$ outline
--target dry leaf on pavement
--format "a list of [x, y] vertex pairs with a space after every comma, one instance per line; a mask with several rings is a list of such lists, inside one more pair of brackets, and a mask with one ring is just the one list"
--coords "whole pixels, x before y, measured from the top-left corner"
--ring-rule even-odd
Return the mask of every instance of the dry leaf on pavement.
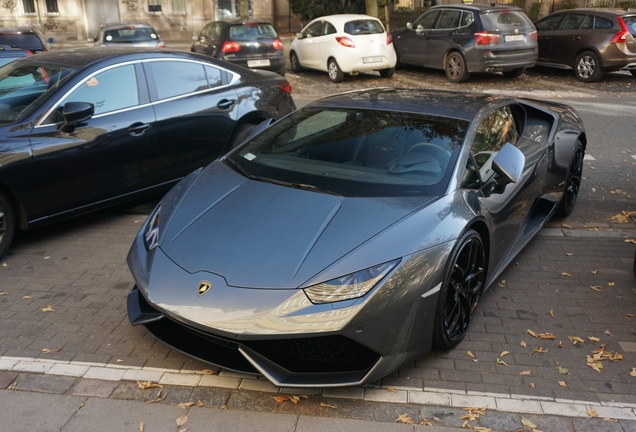
[[204, 405], [204, 403], [200, 400], [198, 400], [197, 405], [197, 407], [203, 407]]
[[543, 354], [548, 352], [548, 349], [545, 349], [545, 351], [542, 347], [538, 347], [534, 349], [530, 355], [534, 353], [536, 353]]
[[391, 387], [386, 386], [388, 387], [384, 388], [389, 392], [396, 393], [397, 391]]
[[521, 422], [523, 425], [528, 427], [532, 429], [536, 429], [538, 427], [529, 420], [525, 418], [523, 418], [522, 417]]
[[604, 335], [605, 334], [609, 336], [613, 335], [612, 334], [609, 329], [608, 329], [604, 331]]
[[32, 299], [32, 296], [31, 296], [26, 295], [21, 298], [23, 299]]
[[396, 422], [400, 422], [405, 424], [409, 424], [413, 425], [417, 423], [407, 414], [399, 414], [399, 412], [395, 411], [398, 413], [398, 419], [396, 419]]
[[286, 396], [272, 396], [271, 398], [278, 402], [279, 403], [283, 403], [289, 400], [290, 399]]
[[192, 402], [184, 402], [186, 403], [180, 403], [176, 405], [184, 410], [194, 405], [196, 403]]
[[608, 286], [613, 287], [615, 286], [615, 282], [608, 282]]
[[588, 338], [590, 341], [599, 342], [600, 340], [600, 338], [591, 336], [588, 336]]
[[152, 381], [141, 382], [143, 381], [137, 381], [138, 386], [140, 389], [159, 388], [163, 388], [163, 386], [159, 384], [151, 382]]
[[562, 272], [562, 276], [571, 277], [572, 277], [572, 275], [566, 272]]
[[594, 275], [598, 274], [598, 271], [600, 270], [593, 270], [595, 271], [590, 272]]
[[631, 376], [636, 377], [636, 368], [632, 368], [632, 371], [630, 373]]
[[185, 413], [184, 415], [180, 417], [177, 419], [176, 420], [177, 427], [180, 427], [187, 423], [188, 419], [187, 415]]
[[555, 316], [553, 310], [550, 310], [549, 313], [554, 319]]
[[527, 347], [527, 343], [526, 345], [525, 341], [522, 340], [520, 343], [520, 345], [524, 348], [526, 348]]
[[8, 295], [8, 292], [0, 292], [0, 296], [3, 296]]
[[323, 407], [337, 409], [337, 406], [332, 405], [324, 403], [320, 403], [320, 406]]
[[568, 369], [565, 368], [560, 366], [556, 366], [556, 370], [557, 369], [559, 373], [564, 375], [569, 373]]
[[44, 308], [42, 308], [42, 311], [45, 312], [49, 312], [54, 311], [54, 308], [50, 305], [48, 305]]
[[576, 336], [568, 336], [568, 339], [572, 341], [575, 346], [576, 344], [577, 343], [582, 343], [586, 342], [581, 338]]
[[598, 415], [598, 413], [594, 410], [590, 408], [589, 410], [586, 410], [586, 414], [587, 413], [589, 417], [597, 417]]
[[591, 289], [598, 292], [601, 292], [601, 286], [590, 286]]
[[502, 357], [509, 354], [511, 353], [508, 351], [503, 351], [500, 355], [500, 357]]
[[502, 360], [500, 359], [502, 358], [497, 358], [496, 363], [497, 364], [505, 366], [508, 366], [508, 364]]
[[466, 353], [468, 357], [469, 356], [474, 362], [477, 362], [478, 361], [475, 356], [471, 351], [467, 351]]
[[535, 384], [533, 383], [531, 383], [530, 382], [529, 387], [534, 389], [535, 388]]
[[163, 402], [167, 395], [167, 392], [162, 395], [161, 389], [158, 393], [157, 397], [153, 400], [148, 401], [147, 403], [152, 403]]
[[139, 432], [144, 432], [144, 424], [143, 422], [139, 422], [138, 426]]
[[42, 353], [45, 354], [49, 354], [58, 352], [62, 349], [60, 348], [50, 349], [44, 348], [43, 350], [42, 348]]
[[519, 373], [521, 375], [530, 375], [531, 373], [531, 371], [530, 370], [526, 370]]
[[431, 422], [429, 420], [425, 419], [423, 419], [420, 423], [420, 425], [429, 426], [433, 426]]
[[558, 381], [558, 384], [562, 387], [567, 387], [567, 385], [565, 381]]

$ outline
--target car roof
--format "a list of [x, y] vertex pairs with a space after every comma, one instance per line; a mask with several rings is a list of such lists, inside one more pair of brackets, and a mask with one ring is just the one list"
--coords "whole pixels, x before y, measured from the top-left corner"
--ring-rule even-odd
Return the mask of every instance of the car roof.
[[141, 21], [127, 21], [125, 22], [117, 22], [105, 23], [101, 25], [101, 27], [110, 29], [124, 28], [124, 27], [133, 25], [139, 27], [148, 27], [152, 28], [152, 27], [149, 23]]
[[373, 17], [368, 15], [360, 14], [339, 14], [335, 15], [331, 15], [319, 17], [312, 21], [313, 22], [320, 20], [328, 20], [334, 23], [345, 23], [353, 20], [370, 19], [378, 21], [378, 18]]
[[264, 20], [256, 20], [248, 19], [250, 20], [240, 19], [229, 19], [227, 20], [222, 20], [212, 21], [206, 24], [221, 23], [229, 25], [252, 25], [259, 24], [272, 25], [271, 22]]
[[309, 104], [312, 107], [358, 108], [440, 116], [470, 121], [474, 119], [482, 108], [496, 101], [514, 100], [508, 97], [476, 93], [460, 93], [451, 91], [435, 90], [390, 88], [369, 88], [326, 97]]
[[596, 15], [613, 17], [615, 16], [632, 15], [636, 14], [636, 9], [625, 9], [603, 8], [586, 8], [582, 9], [573, 9], [559, 10], [550, 15], [556, 14], [575, 13], [590, 13]]
[[457, 4], [439, 5], [433, 6], [429, 9], [450, 8], [469, 10], [481, 12], [487, 10], [508, 10], [521, 11], [523, 10], [513, 5], [505, 5], [493, 3], [473, 3], [471, 4]]

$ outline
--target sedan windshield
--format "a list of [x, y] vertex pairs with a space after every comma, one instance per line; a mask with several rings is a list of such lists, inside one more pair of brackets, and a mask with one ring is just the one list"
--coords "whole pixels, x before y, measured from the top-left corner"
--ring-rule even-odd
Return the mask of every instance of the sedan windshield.
[[228, 157], [230, 165], [251, 178], [347, 196], [425, 196], [440, 195], [445, 192], [469, 123], [451, 118], [386, 111], [358, 109], [328, 109], [317, 107], [308, 107], [296, 112], [276, 123]]
[[76, 71], [64, 65], [48, 64], [40, 64], [32, 62], [15, 61], [0, 68], [0, 123], [12, 122], [29, 113], [39, 105], [39, 100], [54, 91]]

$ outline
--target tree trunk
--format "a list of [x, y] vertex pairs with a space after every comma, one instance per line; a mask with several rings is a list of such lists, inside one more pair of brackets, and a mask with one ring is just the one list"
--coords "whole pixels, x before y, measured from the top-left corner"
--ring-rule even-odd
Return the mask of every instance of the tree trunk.
[[240, 0], [239, 3], [239, 14], [240, 18], [244, 19], [248, 19], [249, 18], [248, 1], [249, 0]]
[[377, 0], [365, 0], [366, 12], [367, 15], [374, 17], [378, 17], [378, 7]]
[[546, 16], [550, 14], [551, 12], [551, 1], [549, 0], [542, 0], [540, 3], [539, 15], [538, 18], [541, 18]]

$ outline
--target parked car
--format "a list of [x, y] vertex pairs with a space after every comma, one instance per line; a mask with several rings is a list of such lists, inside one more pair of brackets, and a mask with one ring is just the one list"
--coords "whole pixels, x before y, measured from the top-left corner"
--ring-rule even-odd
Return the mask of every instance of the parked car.
[[367, 89], [321, 99], [271, 125], [227, 155], [190, 175], [168, 193], [143, 225], [126, 259], [136, 283], [128, 296], [128, 314], [132, 325], [142, 325], [162, 342], [199, 359], [245, 373], [260, 373], [281, 387], [321, 387], [370, 384], [435, 347], [446, 349], [458, 345], [468, 331], [471, 317], [481, 295], [553, 214], [566, 215], [572, 211], [578, 197], [587, 138], [580, 117], [573, 109], [561, 104], [507, 97], [412, 89]]
[[165, 44], [160, 38], [159, 34], [155, 31], [151, 25], [146, 22], [136, 21], [129, 21], [127, 22], [115, 22], [102, 24], [99, 29], [98, 35], [94, 38], [88, 38], [88, 42], [94, 42], [96, 46], [106, 46], [119, 45], [148, 47], [165, 48]]
[[46, 38], [38, 28], [34, 27], [2, 27], [0, 30], [0, 45], [7, 45], [13, 48], [17, 48], [30, 51], [34, 53], [49, 51], [51, 47], [50, 43], [55, 42], [55, 38]]
[[317, 18], [308, 24], [301, 32], [297, 33], [291, 44], [289, 57], [292, 71], [299, 73], [305, 68], [327, 72], [330, 80], [336, 83], [343, 81], [345, 74], [356, 74], [363, 71], [379, 71], [382, 77], [389, 78], [394, 74], [396, 59], [391, 37], [378, 19], [366, 15], [342, 14], [321, 17]]
[[407, 64], [445, 70], [447, 79], [455, 83], [468, 81], [471, 72], [502, 72], [505, 77], [517, 77], [522, 75], [526, 68], [534, 66], [537, 59], [537, 31], [522, 9], [510, 5], [482, 4], [473, 4], [456, 4], [431, 7], [413, 23], [407, 23], [407, 27], [392, 32], [393, 39], [398, 58], [398, 64]]
[[536, 22], [539, 39], [539, 54], [538, 65], [569, 69], [573, 69], [576, 78], [583, 82], [595, 82], [601, 80], [605, 72], [626, 69], [636, 76], [636, 12], [632, 9], [585, 9], [560, 10]]
[[269, 22], [258, 21], [232, 20], [230, 21], [216, 21], [206, 24], [192, 44], [191, 51], [203, 54], [249, 68], [269, 70], [285, 76], [286, 69], [283, 44], [274, 28]]
[[0, 68], [0, 257], [9, 248], [16, 229], [26, 229], [165, 190], [196, 168], [207, 164], [237, 144], [258, 124], [267, 119], [278, 119], [295, 109], [289, 83], [278, 75], [264, 71], [250, 71], [227, 63], [194, 54], [150, 48], [106, 47], [102, 49], [88, 47], [54, 51], [19, 59]]
[[0, 45], [0, 66], [2, 66], [23, 57], [25, 57], [34, 54], [30, 51], [12, 47], [8, 45]]

